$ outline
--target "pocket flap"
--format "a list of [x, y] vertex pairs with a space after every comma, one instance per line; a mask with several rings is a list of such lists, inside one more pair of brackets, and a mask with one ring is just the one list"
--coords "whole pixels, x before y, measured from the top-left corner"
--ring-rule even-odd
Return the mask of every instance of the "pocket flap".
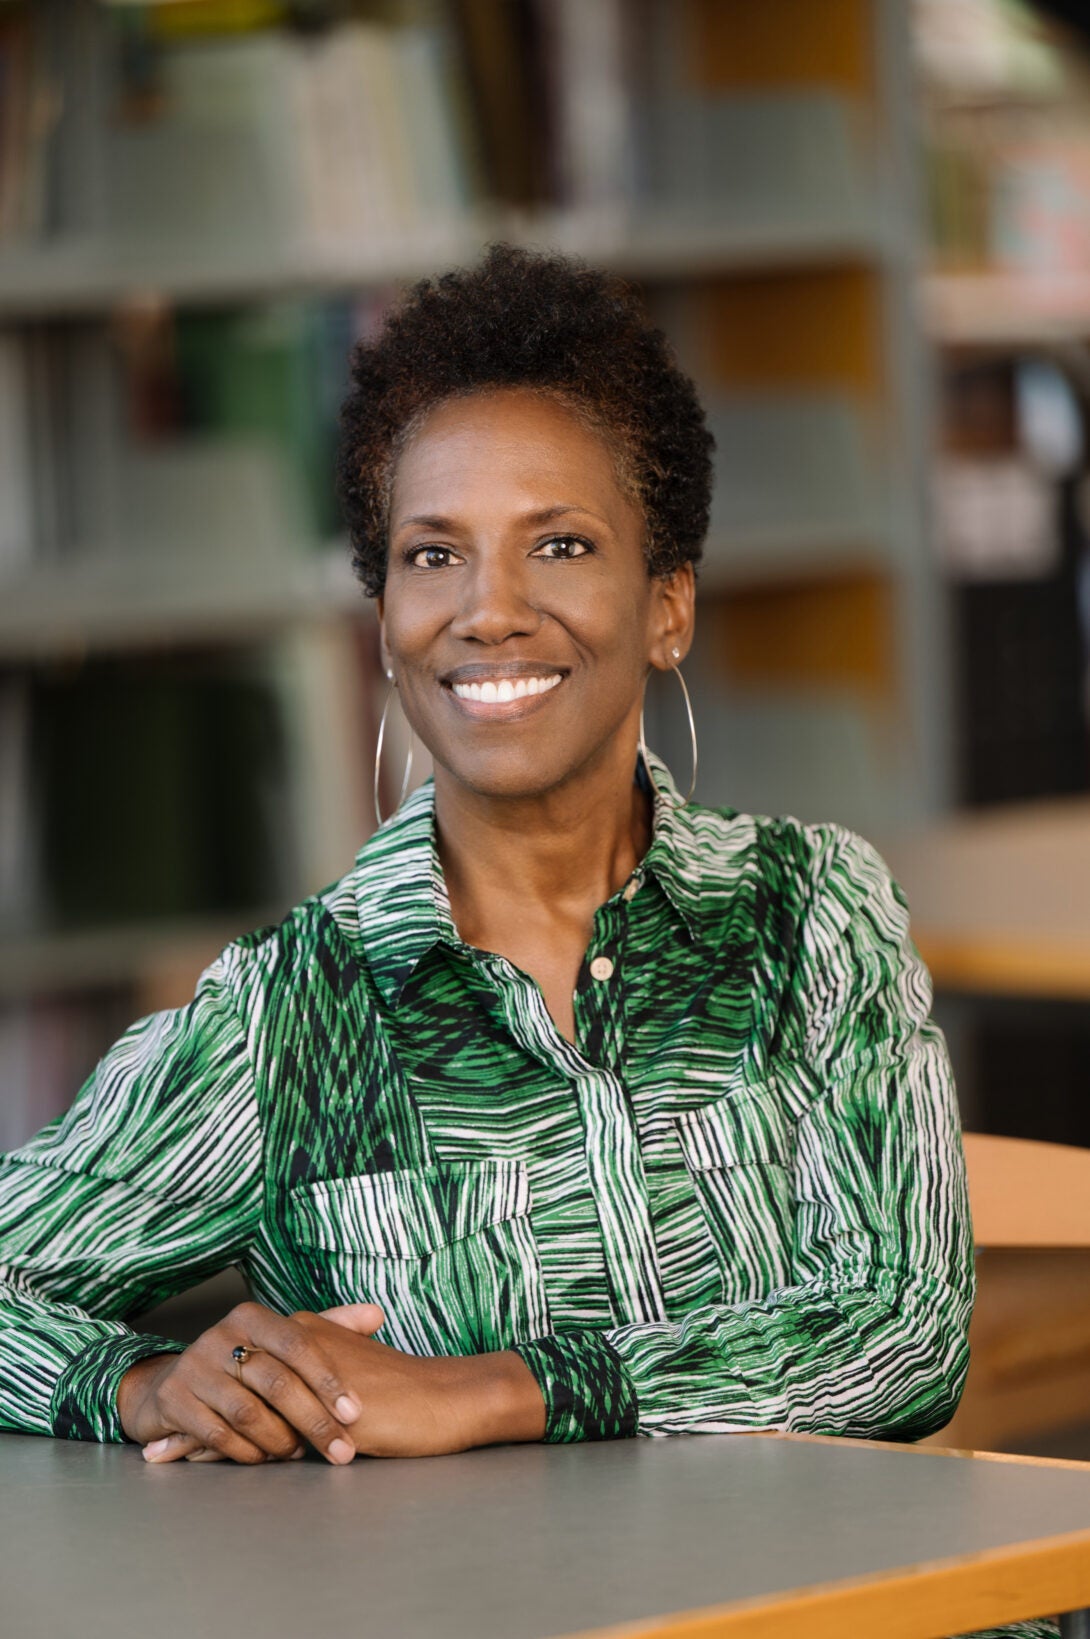
[[768, 1086], [727, 1096], [676, 1117], [677, 1129], [688, 1166], [696, 1172], [738, 1165], [770, 1163], [787, 1167], [792, 1165], [792, 1137], [789, 1124], [779, 1104], [774, 1087]]
[[418, 1258], [461, 1239], [485, 1227], [529, 1212], [531, 1198], [529, 1176], [521, 1161], [490, 1160], [335, 1178], [298, 1186], [289, 1197], [289, 1209], [299, 1242], [329, 1251], [357, 1253], [388, 1258]]

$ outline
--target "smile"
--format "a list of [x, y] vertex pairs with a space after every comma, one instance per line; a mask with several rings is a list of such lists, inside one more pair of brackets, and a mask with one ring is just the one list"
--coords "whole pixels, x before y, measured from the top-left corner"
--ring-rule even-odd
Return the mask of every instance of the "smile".
[[483, 679], [479, 681], [451, 684], [451, 690], [458, 698], [488, 704], [504, 703], [546, 693], [561, 683], [561, 674], [555, 673], [547, 676], [536, 676], [516, 678]]

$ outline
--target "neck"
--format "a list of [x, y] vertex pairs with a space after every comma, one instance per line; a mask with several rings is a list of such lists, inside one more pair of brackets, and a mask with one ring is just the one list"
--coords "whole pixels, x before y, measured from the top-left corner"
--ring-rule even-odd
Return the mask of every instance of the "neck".
[[487, 931], [505, 906], [517, 906], [527, 918], [583, 922], [626, 881], [652, 842], [652, 803], [634, 780], [635, 757], [626, 736], [618, 736], [599, 766], [533, 798], [492, 798], [467, 789], [437, 765], [435, 773], [435, 806], [438, 847], [458, 932], [468, 943], [487, 943]]

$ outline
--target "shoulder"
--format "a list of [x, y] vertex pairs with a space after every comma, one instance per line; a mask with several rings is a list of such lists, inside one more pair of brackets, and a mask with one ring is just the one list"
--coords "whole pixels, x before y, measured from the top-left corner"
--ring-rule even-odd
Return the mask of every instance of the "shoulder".
[[904, 908], [904, 897], [876, 847], [864, 837], [837, 822], [805, 822], [793, 816], [752, 814], [726, 807], [714, 808], [692, 803], [686, 811], [688, 836], [705, 873], [730, 875], [742, 868], [761, 882], [766, 891], [794, 907], [801, 918], [821, 908], [826, 916], [849, 918], [862, 902], [872, 899]]

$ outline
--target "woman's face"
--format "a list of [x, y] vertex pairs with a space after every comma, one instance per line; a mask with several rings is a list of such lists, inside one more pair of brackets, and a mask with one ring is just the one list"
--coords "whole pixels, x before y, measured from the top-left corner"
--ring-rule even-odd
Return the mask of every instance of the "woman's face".
[[379, 608], [385, 661], [394, 671], [404, 712], [440, 768], [481, 795], [512, 798], [541, 795], [620, 756], [634, 760], [642, 690], [649, 664], [672, 665], [671, 647], [685, 654], [691, 633], [693, 577], [688, 565], [669, 582], [649, 577], [643, 550], [643, 517], [620, 486], [604, 439], [558, 402], [523, 390], [503, 389], [445, 402], [430, 413], [397, 462], [392, 489], [387, 580]]

